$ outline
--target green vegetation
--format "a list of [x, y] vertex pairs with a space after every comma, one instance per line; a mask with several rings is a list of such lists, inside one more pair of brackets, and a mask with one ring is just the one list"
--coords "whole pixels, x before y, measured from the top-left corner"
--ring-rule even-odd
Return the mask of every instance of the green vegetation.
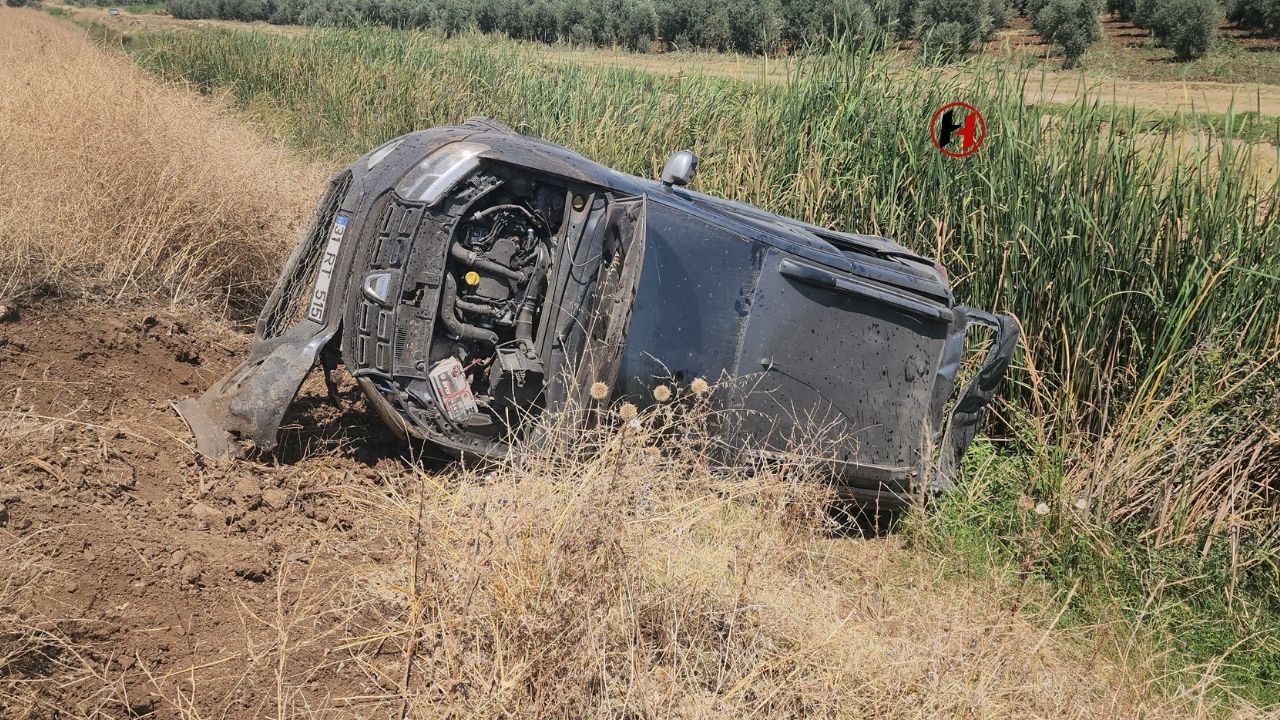
[[1161, 0], [1151, 11], [1149, 25], [1158, 41], [1174, 50], [1177, 58], [1181, 60], [1193, 59], [1204, 55], [1211, 45], [1223, 16], [1222, 7], [1217, 0]]
[[473, 3], [456, 0], [168, 0], [167, 7], [176, 18], [217, 18], [246, 21], [263, 20], [279, 24], [350, 26], [381, 24], [399, 28], [431, 28], [450, 36], [471, 30], [542, 42], [565, 42], [648, 51], [659, 41], [664, 49], [702, 49], [751, 53], [769, 53], [840, 39], [861, 45], [882, 46], [888, 39], [912, 37], [924, 44], [930, 57], [947, 58], [970, 51], [1005, 24], [1010, 11], [1006, 0], [984, 0], [978, 3], [956, 0], [706, 0], [696, 3], [663, 3], [652, 0], [601, 0], [584, 4], [570, 0], [482, 0]]
[[1204, 132], [1219, 138], [1229, 137], [1245, 143], [1269, 144], [1280, 147], [1280, 117], [1263, 116], [1255, 111], [1225, 113], [1182, 113], [1171, 115], [1137, 118], [1134, 124], [1116, 126], [1116, 130], [1150, 133], [1195, 133]]
[[[1132, 21], [1136, 26], [1150, 30], [1158, 43], [1174, 50], [1177, 59], [1186, 61], [1201, 57], [1211, 48], [1224, 13], [1223, 5], [1217, 0], [1109, 0], [1108, 8], [1123, 19]], [[1257, 27], [1247, 13], [1240, 18], [1232, 18], [1243, 27]], [[1260, 3], [1267, 3], [1273, 0], [1256, 0]]]
[[[1263, 35], [1274, 35], [1280, 32], [1280, 0], [1225, 0], [1225, 8], [1222, 0], [1106, 0], [1106, 10], [1121, 18], [1149, 31], [1158, 45], [1174, 50], [1177, 60], [1190, 61], [1202, 58], [1214, 47], [1218, 29], [1224, 18], [1241, 28], [1259, 31]], [[1267, 78], [1274, 78], [1275, 67], [1266, 67]], [[1044, 35], [1044, 29], [1038, 16], [1035, 23]]]
[[1280, 34], [1280, 0], [1235, 0], [1228, 3], [1228, 19], [1242, 27], [1258, 29], [1273, 35]]
[[917, 0], [910, 4], [910, 18], [913, 37], [919, 42], [922, 57], [930, 61], [949, 61], [971, 52], [1007, 22], [1010, 10], [1004, 2], [992, 1], [971, 2], [967, 0]]
[[[1233, 38], [1219, 34], [1209, 52], [1199, 58], [1183, 62], [1169, 62], [1171, 54], [1167, 49], [1149, 45], [1128, 46], [1120, 39], [1105, 36], [1089, 48], [1078, 66], [1093, 76], [1148, 82], [1171, 81], [1275, 84], [1275, 78], [1280, 77], [1280, 51], [1259, 51], [1243, 46]], [[1249, 93], [1241, 92], [1240, 106], [1251, 109]]]
[[1035, 13], [1034, 24], [1044, 40], [1061, 48], [1065, 57], [1064, 66], [1073, 67], [1089, 46], [1100, 38], [1102, 34], [1098, 16], [1098, 8], [1093, 0], [1050, 0]]
[[[402, 29], [429, 29], [451, 36], [471, 31], [504, 35], [514, 39], [625, 48], [635, 51], [696, 49], [768, 54], [830, 44], [880, 48], [896, 40], [912, 39], [927, 62], [949, 62], [977, 50], [1016, 13], [1028, 17], [1046, 41], [1063, 52], [1065, 67], [1074, 67], [1087, 48], [1102, 36], [1098, 20], [1102, 0], [845, 0], [830, 3], [817, 0], [707, 0], [697, 3], [659, 3], [652, 0], [598, 0], [585, 4], [564, 0], [481, 0], [473, 3], [460, 0], [166, 0], [167, 11], [181, 19], [211, 18], [315, 26], [357, 27], [376, 23]], [[1280, 0], [1228, 0], [1225, 10], [1221, 0], [1106, 0], [1106, 10], [1149, 30], [1158, 44], [1174, 50], [1177, 60], [1202, 58], [1212, 45], [1224, 13], [1239, 26], [1274, 33], [1280, 26]], [[107, 0], [75, 0], [98, 4]]]
[[68, 4], [81, 7], [118, 8], [135, 15], [148, 14], [157, 14], [166, 12], [164, 2], [121, 3], [114, 0], [66, 0]]
[[[1019, 581], [1040, 577], [1058, 590], [1066, 624], [1112, 633], [1119, 652], [1141, 654], [1144, 647], [1161, 649], [1150, 671], [1195, 682], [1179, 669], [1220, 662], [1217, 671], [1227, 686], [1255, 702], [1273, 705], [1280, 699], [1280, 570], [1276, 566], [1274, 517], [1195, 530], [1186, 523], [1198, 513], [1190, 509], [1216, 487], [1224, 493], [1246, 485], [1207, 475], [1209, 463], [1237, 460], [1240, 454], [1263, 452], [1263, 462], [1280, 463], [1276, 444], [1251, 440], [1242, 427], [1209, 429], [1224, 422], [1222, 398], [1198, 397], [1191, 391], [1179, 396], [1176, 409], [1162, 408], [1132, 423], [1130, 430], [1087, 445], [1044, 446], [1028, 439], [1047, 430], [1031, 417], [1017, 419], [1018, 453], [983, 442], [966, 459], [966, 483], [929, 513], [914, 516], [905, 536], [943, 557], [953, 557], [956, 572], [975, 577], [1004, 572]], [[1280, 372], [1274, 367], [1250, 380], [1250, 391], [1274, 398], [1280, 391]], [[1276, 425], [1280, 415], [1273, 405], [1269, 416], [1256, 405], [1237, 421]], [[1133, 497], [1159, 494], [1167, 499], [1141, 512]], [[1229, 432], [1239, 432], [1239, 444], [1230, 449], [1220, 444]], [[1275, 482], [1274, 468], [1253, 480]], [[1240, 513], [1257, 512], [1237, 506]]]
[[[541, 63], [531, 56], [474, 42], [450, 48], [429, 33], [365, 29], [313, 31], [295, 36], [206, 29], [141, 38], [134, 45], [138, 62], [166, 77], [221, 92], [288, 133], [292, 142], [334, 162], [346, 162], [395, 135], [483, 114], [626, 171], [653, 177], [669, 150], [690, 147], [703, 158], [697, 188], [821, 224], [890, 236], [943, 259], [964, 302], [1014, 312], [1026, 328], [1026, 347], [999, 418], [1002, 431], [970, 459], [967, 489], [918, 522], [911, 538], [1062, 589], [1067, 621], [1092, 622], [1119, 617], [1143, 638], [1172, 647], [1169, 678], [1182, 683], [1182, 669], [1208, 663], [1247, 697], [1274, 702], [1280, 674], [1277, 490], [1280, 486], [1280, 381], [1274, 367], [1280, 348], [1280, 189], [1255, 168], [1252, 151], [1236, 139], [1245, 128], [1274, 126], [1247, 115], [1161, 119], [1083, 101], [1045, 115], [1023, 102], [1025, 78], [975, 63], [956, 75], [903, 69], [867, 50], [802, 61], [791, 80], [778, 86]], [[983, 110], [990, 132], [982, 151], [965, 161], [948, 160], [931, 147], [925, 127], [935, 107], [961, 97]], [[1189, 141], [1179, 128], [1214, 123], [1224, 140], [1208, 146]]]

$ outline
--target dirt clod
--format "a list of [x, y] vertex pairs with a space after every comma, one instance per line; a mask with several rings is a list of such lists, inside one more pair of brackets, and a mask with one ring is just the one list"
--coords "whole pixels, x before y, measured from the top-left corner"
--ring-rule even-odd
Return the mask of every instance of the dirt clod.
[[258, 480], [253, 477], [243, 477], [235, 484], [235, 493], [242, 501], [251, 500], [261, 496], [261, 486]]
[[208, 527], [213, 528], [225, 526], [226, 522], [225, 516], [221, 512], [206, 504], [201, 502], [196, 502], [191, 508], [191, 513], [196, 520]]
[[181, 568], [180, 578], [184, 583], [192, 585], [200, 585], [204, 569], [199, 563], [193, 562], [189, 562]]
[[283, 490], [274, 488], [266, 491], [262, 494], [262, 498], [267, 505], [272, 508], [278, 510], [284, 509], [289, 503], [289, 493]]

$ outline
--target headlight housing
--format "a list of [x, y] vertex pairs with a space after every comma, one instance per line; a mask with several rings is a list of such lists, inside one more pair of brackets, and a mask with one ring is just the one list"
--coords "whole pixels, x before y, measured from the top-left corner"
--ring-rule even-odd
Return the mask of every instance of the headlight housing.
[[396, 186], [395, 191], [405, 200], [425, 203], [429, 206], [437, 204], [449, 190], [478, 166], [480, 161], [479, 155], [489, 150], [489, 146], [477, 143], [463, 142], [454, 142], [445, 145], [430, 154], [404, 176]]

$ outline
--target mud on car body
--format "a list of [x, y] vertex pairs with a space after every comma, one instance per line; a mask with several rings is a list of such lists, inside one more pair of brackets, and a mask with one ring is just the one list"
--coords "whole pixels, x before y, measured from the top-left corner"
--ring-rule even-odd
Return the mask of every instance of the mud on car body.
[[[734, 377], [721, 401], [735, 419], [724, 431], [744, 453], [781, 453], [816, 417], [837, 446], [833, 482], [849, 496], [895, 504], [920, 489], [946, 487], [1011, 359], [1019, 331], [1012, 319], [956, 305], [941, 266], [884, 238], [835, 232], [681, 188], [696, 168], [696, 157], [677, 152], [659, 183], [620, 173], [560, 147], [516, 134], [491, 120], [477, 119], [463, 125], [413, 132], [375, 150], [336, 174], [259, 318], [250, 358], [200, 396], [177, 405], [206, 456], [241, 455], [251, 446], [270, 450], [285, 411], [317, 359], [327, 372], [343, 362], [383, 421], [401, 437], [424, 440], [457, 455], [500, 456], [523, 440], [537, 414], [586, 405], [590, 386], [603, 381], [617, 398], [648, 399], [655, 385]], [[977, 324], [995, 330], [982, 367], [943, 418], [965, 347], [966, 331]]]

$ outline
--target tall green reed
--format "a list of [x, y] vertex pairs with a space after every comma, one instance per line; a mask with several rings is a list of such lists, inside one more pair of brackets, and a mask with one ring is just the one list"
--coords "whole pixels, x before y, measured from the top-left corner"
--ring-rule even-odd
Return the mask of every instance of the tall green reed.
[[[1254, 170], [1250, 150], [1230, 137], [1231, 116], [1217, 140], [1181, 131], [1133, 132], [1142, 120], [1134, 110], [1082, 101], [1048, 112], [1023, 101], [1030, 76], [979, 63], [957, 73], [916, 70], [867, 51], [852, 50], [800, 61], [788, 81], [775, 87], [707, 76], [672, 77], [626, 70], [547, 64], [510, 45], [477, 39], [445, 46], [433, 34], [382, 29], [314, 31], [293, 36], [226, 30], [186, 31], [150, 38], [137, 57], [148, 68], [207, 90], [228, 90], [238, 102], [284, 117], [293, 142], [337, 160], [347, 160], [388, 139], [412, 130], [484, 114], [625, 171], [652, 177], [669, 151], [691, 147], [704, 159], [696, 188], [825, 225], [888, 236], [944, 260], [965, 302], [1015, 313], [1025, 326], [1032, 373], [1020, 375], [1022, 397], [1066, 419], [1102, 429], [1108, 404], [1167, 386], [1170, 368], [1206, 338], [1225, 338], [1240, 355], [1263, 355], [1280, 341], [1280, 223], [1276, 185]], [[963, 161], [944, 157], [931, 146], [927, 126], [935, 107], [958, 98], [976, 105], [987, 119], [988, 137], [981, 151]]]

